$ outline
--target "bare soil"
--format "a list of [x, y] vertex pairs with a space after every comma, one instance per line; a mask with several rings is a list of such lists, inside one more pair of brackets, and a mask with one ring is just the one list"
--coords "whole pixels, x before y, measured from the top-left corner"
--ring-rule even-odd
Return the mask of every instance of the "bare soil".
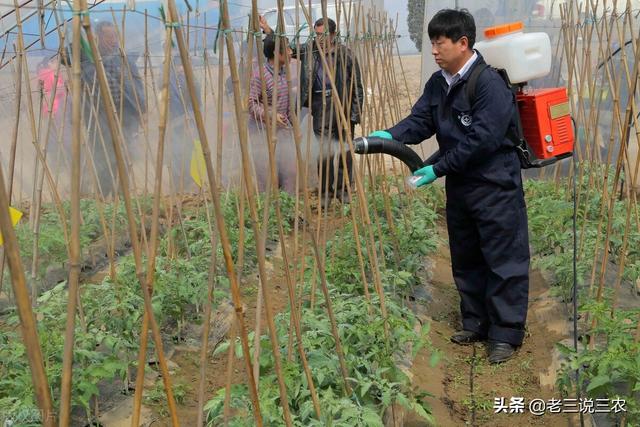
[[[572, 426], [572, 420], [564, 414], [547, 414], [538, 417], [530, 414], [494, 414], [494, 398], [504, 397], [508, 404], [510, 397], [525, 397], [525, 403], [535, 398], [546, 399], [561, 397], [554, 387], [555, 382], [554, 349], [556, 343], [567, 337], [568, 331], [567, 323], [568, 317], [563, 305], [549, 295], [549, 288], [538, 271], [531, 271], [529, 312], [526, 338], [516, 357], [504, 364], [490, 365], [486, 360], [485, 345], [460, 346], [451, 342], [449, 338], [460, 327], [459, 298], [452, 275], [446, 240], [437, 252], [433, 277], [433, 299], [428, 305], [426, 310], [430, 315], [432, 324], [430, 336], [433, 347], [441, 352], [443, 357], [434, 368], [430, 364], [431, 349], [425, 348], [418, 354], [413, 366], [414, 384], [417, 389], [431, 393], [433, 397], [429, 401], [438, 426], [500, 426], [511, 427], [515, 425], [538, 426]], [[429, 425], [414, 415], [404, 424], [408, 427], [416, 427]], [[441, 234], [446, 239], [446, 233], [442, 227]]]

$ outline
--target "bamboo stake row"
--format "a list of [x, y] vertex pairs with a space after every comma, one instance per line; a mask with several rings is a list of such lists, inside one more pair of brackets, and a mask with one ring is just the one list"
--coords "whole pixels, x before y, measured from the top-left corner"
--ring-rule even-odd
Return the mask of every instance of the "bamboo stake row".
[[[596, 192], [602, 194], [597, 217], [588, 219], [585, 208], [578, 253], [579, 259], [594, 256], [587, 293], [600, 302], [605, 301], [605, 290], [611, 282], [607, 270], [615, 268], [615, 276], [611, 288], [610, 313], [613, 317], [619, 306], [630, 250], [630, 236], [640, 230], [637, 203], [637, 181], [639, 165], [638, 148], [640, 141], [640, 125], [638, 121], [637, 81], [640, 73], [638, 64], [640, 57], [637, 15], [628, 0], [621, 1], [591, 0], [583, 5], [572, 1], [562, 11], [564, 48], [563, 57], [567, 62], [569, 80], [568, 86], [578, 130], [583, 130], [585, 138], [580, 152], [582, 165], [578, 179], [582, 183], [586, 176], [587, 187], [579, 192], [578, 206]], [[594, 253], [587, 252], [585, 230], [587, 219], [598, 222]], [[599, 344], [598, 337], [591, 337], [588, 348], [593, 349]], [[597, 327], [597, 320], [589, 316], [586, 321], [591, 329]], [[620, 213], [616, 207], [622, 202], [625, 213]], [[637, 283], [631, 283], [632, 291], [639, 292]], [[606, 156], [602, 157], [600, 151], [603, 140]], [[605, 110], [607, 99], [611, 105]], [[613, 168], [613, 177], [608, 171]], [[640, 334], [636, 334], [636, 340], [640, 339]], [[601, 169], [603, 176], [597, 175]]]

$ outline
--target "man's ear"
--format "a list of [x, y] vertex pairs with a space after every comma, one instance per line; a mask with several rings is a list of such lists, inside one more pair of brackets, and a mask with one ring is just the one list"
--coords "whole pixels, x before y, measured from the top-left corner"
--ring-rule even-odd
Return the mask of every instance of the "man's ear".
[[458, 41], [458, 43], [460, 43], [461, 50], [464, 50], [465, 47], [468, 50], [470, 50], [469, 44], [469, 40], [467, 36], [462, 36]]

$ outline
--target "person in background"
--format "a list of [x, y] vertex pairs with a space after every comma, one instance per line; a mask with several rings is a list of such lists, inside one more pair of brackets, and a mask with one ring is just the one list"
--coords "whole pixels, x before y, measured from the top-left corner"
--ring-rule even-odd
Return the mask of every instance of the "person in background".
[[[58, 67], [57, 55], [50, 58], [44, 58], [37, 68], [38, 79], [41, 83], [44, 96], [42, 107], [42, 115], [46, 117], [51, 110], [52, 117], [56, 117], [61, 107], [64, 103], [65, 97], [65, 82], [63, 74]], [[52, 98], [54, 88], [55, 86], [55, 94]]]
[[285, 66], [286, 57], [292, 54], [286, 38], [280, 40], [279, 51], [277, 55], [277, 59], [279, 63], [279, 72], [277, 76], [275, 74], [275, 66], [276, 56], [275, 51], [276, 39], [274, 35], [268, 34], [263, 41], [263, 52], [266, 59], [263, 69], [264, 80], [266, 88], [267, 100], [263, 99], [262, 94], [261, 70], [254, 66], [250, 84], [249, 103], [248, 107], [252, 118], [261, 123], [268, 124], [267, 119], [272, 110], [274, 89], [277, 85], [276, 114], [276, 122], [278, 127], [286, 128], [290, 128], [288, 86], [285, 71]]
[[[285, 66], [287, 59], [292, 54], [288, 41], [285, 37], [280, 38], [278, 50], [276, 54], [276, 37], [272, 34], [268, 34], [263, 41], [263, 52], [266, 60], [262, 70], [256, 65], [253, 67], [248, 102], [250, 116], [259, 129], [272, 125], [272, 111], [275, 103], [276, 140], [277, 138], [276, 151], [278, 187], [291, 194], [295, 194], [296, 182], [296, 166], [295, 147], [290, 143], [292, 142], [289, 93]], [[266, 181], [266, 176], [269, 172], [268, 157], [266, 150], [255, 150], [263, 154], [264, 159], [256, 159], [255, 165], [260, 187], [264, 188]], [[264, 76], [264, 82], [266, 90], [266, 99], [263, 98], [262, 87], [262, 76]], [[279, 70], [276, 76], [276, 60]], [[269, 148], [265, 146], [261, 148]]]
[[[146, 113], [146, 107], [143, 80], [136, 65], [135, 58], [120, 53], [118, 33], [114, 24], [109, 21], [102, 21], [96, 27], [96, 36], [106, 74], [109, 87], [122, 128], [125, 142], [130, 142], [132, 135], [137, 133]], [[93, 81], [95, 66], [84, 61], [83, 66], [83, 75], [87, 81]]]
[[[310, 108], [314, 133], [319, 138], [321, 147], [318, 165], [322, 205], [326, 210], [334, 197], [345, 203], [350, 202], [347, 186], [351, 187], [353, 180], [352, 154], [348, 149], [347, 133], [335, 107], [330, 79], [334, 79], [335, 89], [340, 100], [347, 123], [353, 136], [356, 124], [360, 123], [364, 94], [360, 68], [357, 60], [349, 48], [339, 43], [337, 36], [337, 27], [335, 21], [327, 17], [325, 29], [325, 19], [319, 19], [314, 23], [315, 39], [302, 46], [299, 52], [294, 50], [291, 55], [299, 60], [300, 68], [300, 106]], [[262, 16], [259, 23], [264, 32], [268, 34], [273, 32]], [[325, 70], [321, 54], [321, 50], [330, 69]], [[342, 150], [347, 150], [343, 163]]]
[[[112, 21], [101, 21], [95, 27], [96, 41], [104, 67], [108, 86], [112, 97], [124, 142], [130, 154], [137, 148], [135, 144], [138, 140], [138, 135], [146, 115], [146, 106], [143, 81], [135, 63], [135, 57], [121, 54], [118, 33]], [[82, 94], [84, 98], [83, 122], [90, 125], [87, 131], [87, 143], [94, 159], [88, 163], [97, 176], [100, 191], [105, 198], [117, 191], [117, 169], [111, 136], [106, 113], [102, 105], [94, 58], [83, 49], [81, 55], [81, 73], [83, 85]], [[87, 191], [93, 187], [93, 179], [83, 179], [83, 188]], [[70, 59], [70, 48], [66, 57]], [[64, 63], [70, 68], [70, 63]]]

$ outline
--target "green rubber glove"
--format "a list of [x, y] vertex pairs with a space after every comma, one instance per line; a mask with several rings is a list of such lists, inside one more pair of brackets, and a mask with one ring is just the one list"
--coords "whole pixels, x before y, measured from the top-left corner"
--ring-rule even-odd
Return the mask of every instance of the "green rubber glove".
[[377, 137], [389, 140], [391, 140], [393, 139], [392, 135], [388, 132], [384, 130], [377, 130], [367, 135], [370, 137]]
[[436, 180], [437, 178], [432, 165], [430, 165], [417, 170], [413, 174], [413, 176], [419, 176], [423, 177], [415, 183], [416, 187], [419, 187], [430, 184]]

